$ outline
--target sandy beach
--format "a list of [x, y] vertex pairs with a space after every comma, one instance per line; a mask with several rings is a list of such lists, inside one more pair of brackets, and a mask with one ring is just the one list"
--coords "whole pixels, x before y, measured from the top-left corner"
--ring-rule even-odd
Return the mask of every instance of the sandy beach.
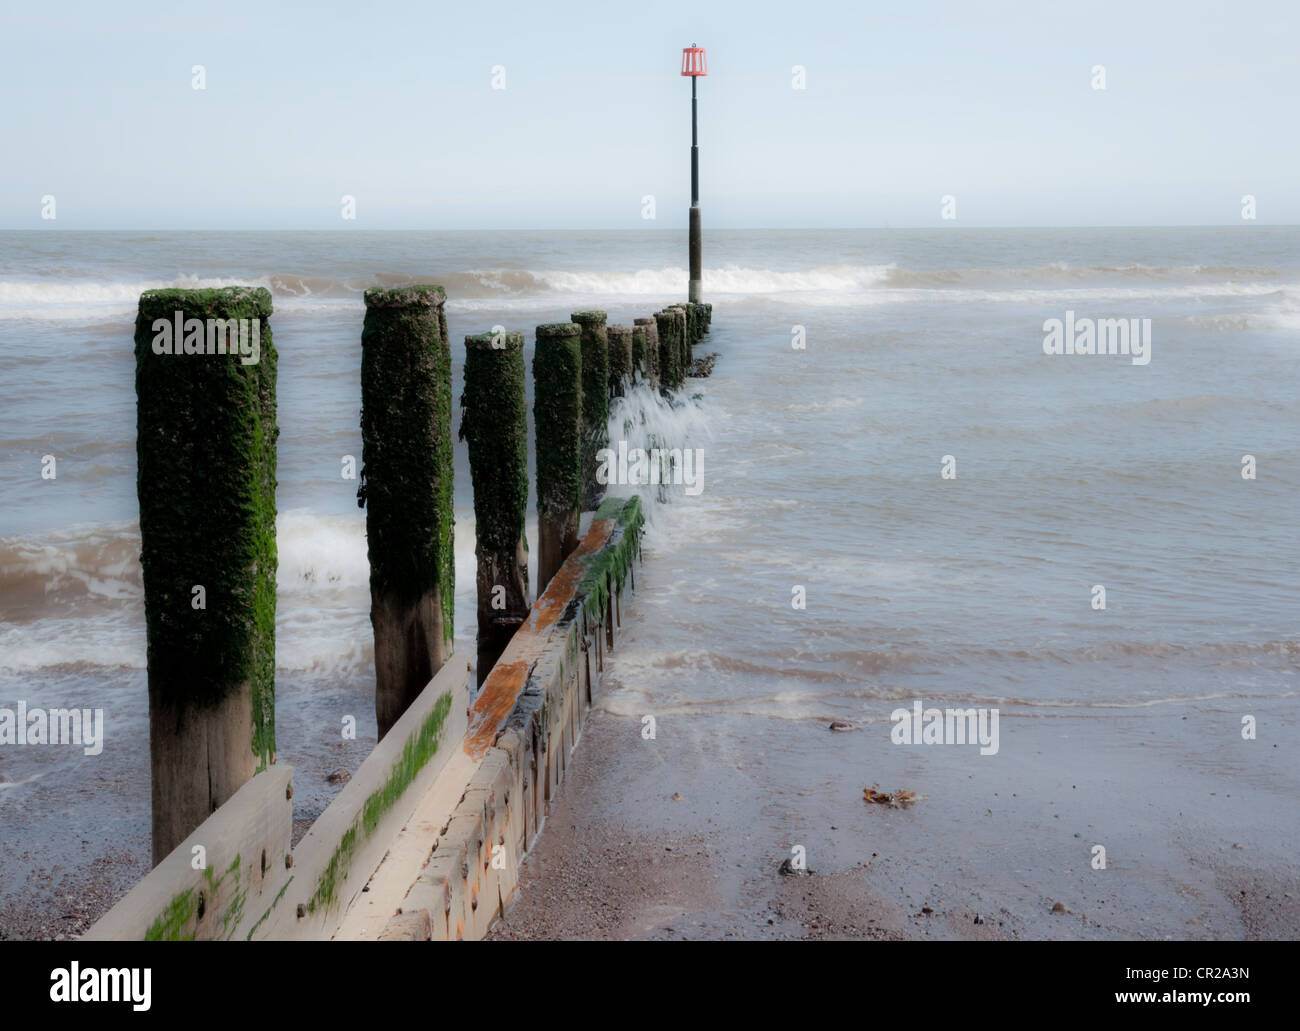
[[[539, 842], [524, 864], [519, 900], [491, 935], [491, 939], [1093, 939], [1218, 940], [1295, 939], [1300, 932], [1296, 882], [1268, 850], [1223, 843], [1209, 855], [1196, 855], [1178, 811], [1141, 833], [1137, 854], [1115, 858], [1106, 872], [1091, 870], [1085, 844], [1099, 826], [1119, 827], [1073, 804], [1077, 790], [1038, 791], [992, 792], [978, 799], [970, 786], [914, 776], [908, 782], [936, 792], [907, 810], [878, 811], [847, 792], [816, 827], [794, 815], [798, 790], [776, 788], [765, 804], [762, 776], [754, 766], [737, 766], [726, 772], [692, 758], [690, 748], [651, 758], [625, 743], [638, 727], [608, 713], [595, 713], [589, 723]], [[776, 827], [798, 828], [797, 838], [810, 843], [808, 876], [784, 875]], [[827, 793], [845, 782], [836, 777], [812, 789]], [[960, 812], [983, 804], [987, 807], [965, 819]]]
[[[1290, 798], [1261, 799], [1256, 786], [1285, 765], [1295, 741], [1258, 743], [1263, 771], [1226, 782], [1198, 761], [1187, 743], [1234, 715], [1227, 709], [1186, 716], [1145, 708], [1114, 717], [1013, 719], [1003, 723], [1001, 762], [958, 749], [894, 747], [887, 719], [834, 733], [826, 722], [730, 716], [659, 720], [655, 740], [642, 739], [640, 718], [617, 714], [624, 689], [617, 650], [542, 835], [524, 864], [519, 900], [490, 936], [494, 939], [1107, 939], [1194, 940], [1293, 939], [1300, 935], [1300, 894], [1292, 871], [1297, 825], [1262, 824], [1253, 816], [1261, 807], [1289, 811]], [[918, 799], [905, 809], [866, 803], [863, 788], [915, 791]], [[635, 651], [647, 610], [635, 601], [627, 608], [625, 650]], [[653, 599], [664, 569], [649, 552], [638, 600]], [[780, 871], [795, 845], [804, 846], [808, 875]], [[1106, 869], [1093, 869], [1093, 845], [1107, 847]]]

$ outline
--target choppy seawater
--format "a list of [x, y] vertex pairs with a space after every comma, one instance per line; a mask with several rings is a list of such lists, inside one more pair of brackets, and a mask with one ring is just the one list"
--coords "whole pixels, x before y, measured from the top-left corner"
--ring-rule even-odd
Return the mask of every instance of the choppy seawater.
[[[722, 355], [711, 379], [690, 382], [675, 408], [639, 393], [610, 416], [613, 438], [630, 419], [634, 446], [647, 435], [704, 452], [704, 491], [654, 504], [647, 550], [655, 587], [637, 600], [648, 621], [617, 656], [617, 685], [601, 703], [615, 713], [883, 722], [898, 704], [997, 705], [1007, 717], [1084, 719], [1125, 711], [1259, 713], [1275, 740], [1296, 741], [1300, 451], [1300, 229], [1195, 229], [714, 232], [707, 235], [705, 292], [716, 308], [707, 350]], [[271, 288], [279, 363], [279, 585], [277, 707], [279, 758], [299, 766], [299, 797], [308, 814], [332, 796], [324, 774], [357, 764], [374, 741], [364, 518], [339, 458], [359, 454], [359, 366], [364, 287], [423, 280], [445, 284], [458, 397], [464, 336], [498, 324], [525, 332], [530, 362], [533, 326], [594, 306], [623, 324], [684, 296], [683, 233], [0, 233], [0, 702], [106, 708], [105, 753], [0, 746], [0, 826], [11, 885], [39, 860], [80, 855], [81, 841], [148, 835], [147, 694], [135, 476], [134, 305], [143, 288], [251, 283]], [[1044, 355], [1042, 322], [1070, 310], [1081, 318], [1151, 318], [1152, 358]], [[457, 650], [473, 659], [473, 500], [463, 444], [457, 447]], [[1186, 743], [1206, 768], [1248, 774], [1232, 732]], [[1269, 797], [1296, 798], [1297, 772], [1260, 774]], [[358, 716], [359, 741], [339, 741], [341, 715]], [[57, 480], [41, 480], [44, 454], [57, 456]], [[37, 849], [21, 863], [10, 843], [19, 836]], [[1241, 478], [1244, 454], [1256, 456], [1258, 479]], [[1106, 610], [1092, 609], [1094, 584], [1106, 586]], [[806, 589], [807, 609], [791, 608], [794, 586]], [[950, 454], [957, 478], [939, 475]], [[807, 348], [790, 347], [799, 325]]]

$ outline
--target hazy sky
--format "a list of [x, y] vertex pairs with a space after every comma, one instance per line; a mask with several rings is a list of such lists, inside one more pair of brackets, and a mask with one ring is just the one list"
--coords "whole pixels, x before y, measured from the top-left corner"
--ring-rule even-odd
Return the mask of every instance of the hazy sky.
[[[564, 3], [512, 2], [404, 3], [15, 3], [5, 0], [0, 19], [0, 227], [48, 229], [153, 228], [666, 228], [684, 225], [689, 197], [689, 81], [678, 76], [682, 46], [707, 46], [710, 75], [701, 81], [701, 179], [706, 225], [718, 227], [940, 226], [942, 196], [956, 196], [957, 225], [1238, 224], [1243, 194], [1256, 196], [1259, 223], [1300, 223], [1299, 7], [1294, 0], [1271, 2], [927, 2]], [[357, 220], [342, 220], [340, 197], [355, 196]], [[41, 220], [44, 195], [55, 196], [57, 220]], [[656, 221], [641, 218], [644, 195], [656, 197]], [[193, 65], [205, 66], [206, 90], [192, 89]], [[1106, 90], [1092, 89], [1094, 65], [1105, 67]], [[506, 89], [492, 89], [493, 66], [504, 66]], [[796, 64], [806, 69], [806, 89], [791, 88]]]

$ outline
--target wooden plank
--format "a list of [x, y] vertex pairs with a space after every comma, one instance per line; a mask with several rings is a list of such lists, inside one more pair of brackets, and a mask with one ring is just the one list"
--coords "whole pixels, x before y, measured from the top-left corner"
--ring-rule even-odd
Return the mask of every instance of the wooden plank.
[[[416, 887], [425, 885], [435, 898], [445, 899], [446, 940], [464, 940], [470, 912], [466, 886], [466, 853], [464, 840], [453, 840], [444, 835], [422, 873]], [[413, 901], [412, 895], [408, 894], [408, 902], [423, 901], [425, 888]]]
[[[580, 550], [569, 558], [536, 608], [488, 679], [470, 715], [462, 752], [440, 772], [446, 783], [431, 788], [370, 883], [366, 902], [354, 905], [337, 937], [355, 936], [360, 912], [368, 909], [367, 922], [384, 921], [377, 938], [398, 933], [409, 921], [393, 924], [393, 916], [410, 914], [418, 927], [427, 914], [432, 938], [439, 940], [481, 939], [518, 893], [519, 864], [544, 823], [547, 802], [559, 788], [582, 730], [599, 672], [603, 628], [617, 626], [610, 592], [619, 592], [620, 578], [635, 558], [635, 537], [628, 539], [625, 528], [639, 529], [639, 508], [614, 499], [604, 509], [611, 517], [595, 519]], [[439, 815], [430, 799], [437, 794], [449, 814], [420, 873], [395, 907], [393, 886], [405, 883], [410, 862], [421, 851], [406, 839], [426, 840]]]
[[510, 804], [512, 776], [508, 755], [495, 747], [484, 760], [475, 776], [475, 784], [483, 786], [488, 796], [488, 812], [487, 844], [488, 848], [487, 891], [493, 903], [494, 917], [501, 915], [512, 900], [517, 889], [517, 865], [521, 857], [515, 847], [515, 834], [511, 824], [511, 808]]
[[282, 895], [294, 872], [285, 868], [292, 832], [292, 766], [274, 765], [251, 778], [87, 931], [82, 940], [165, 940], [242, 939]]
[[347, 785], [311, 827], [294, 852], [294, 879], [287, 892], [288, 906], [280, 906], [255, 937], [327, 939], [338, 929], [344, 914], [379, 865], [389, 847], [465, 734], [469, 687], [469, 666], [455, 657], [442, 668], [360, 766]]
[[614, 519], [595, 520], [579, 545], [552, 579], [485, 682], [470, 714], [470, 730], [465, 742], [466, 752], [479, 759], [494, 743], [526, 686], [532, 668], [551, 640], [551, 630], [564, 616], [586, 571], [586, 558], [599, 552], [606, 546], [615, 530]]
[[432, 934], [431, 919], [428, 911], [421, 909], [398, 914], [390, 919], [377, 939], [381, 941], [426, 941], [431, 939]]

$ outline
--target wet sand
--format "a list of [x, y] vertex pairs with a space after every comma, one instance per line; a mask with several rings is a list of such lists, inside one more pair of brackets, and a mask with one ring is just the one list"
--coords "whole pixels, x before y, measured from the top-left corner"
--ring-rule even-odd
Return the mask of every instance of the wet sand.
[[[979, 793], [970, 780], [945, 786], [915, 770], [907, 781], [926, 795], [907, 810], [868, 805], [854, 789], [836, 792], [848, 777], [830, 776], [803, 789], [788, 783], [764, 786], [761, 759], [712, 765], [704, 741], [640, 742], [638, 722], [594, 711], [540, 838], [523, 866], [519, 900], [493, 930], [491, 939], [1295, 939], [1300, 931], [1300, 905], [1293, 871], [1222, 839], [1203, 844], [1183, 812], [1169, 812], [1156, 828], [1122, 830], [1128, 807], [1117, 805], [1111, 818], [1080, 802], [1074, 784], [1052, 785], [1050, 790]], [[787, 841], [805, 845], [809, 875], [781, 874]], [[1098, 827], [1111, 828], [1107, 870], [1092, 870], [1090, 849]], [[753, 743], [778, 727], [754, 727]], [[823, 731], [830, 749], [844, 736]]]
[[[641, 720], [609, 712], [598, 698], [540, 839], [523, 866], [519, 900], [490, 936], [495, 939], [900, 939], [904, 938], [1295, 939], [1300, 933], [1294, 819], [1259, 820], [1261, 809], [1294, 814], [1295, 800], [1262, 798], [1250, 782], [1277, 782], [1268, 771], [1230, 781], [1206, 771], [1174, 778], [1168, 765], [1183, 755], [1187, 722], [1150, 715], [1005, 721], [1002, 756], [981, 758], [956, 749], [916, 750], [890, 745], [885, 723], [836, 734], [823, 723], [715, 716], [660, 720], [654, 741], [641, 739]], [[0, 939], [76, 938], [148, 870], [148, 776], [83, 786], [103, 811], [120, 813], [111, 831], [91, 836], [66, 828], [78, 842], [24, 840], [24, 820], [7, 813], [10, 837], [0, 863]], [[906, 810], [866, 804], [861, 790], [872, 784], [916, 791], [921, 797]], [[50, 786], [36, 788], [26, 813], [78, 810]], [[805, 848], [809, 875], [779, 873], [795, 844]], [[1107, 870], [1092, 870], [1091, 847], [1107, 844]], [[601, 692], [617, 692], [617, 652]], [[295, 821], [295, 839], [311, 823], [304, 814]], [[1095, 742], [1106, 739], [1115, 755], [1099, 754]], [[1285, 751], [1265, 744], [1272, 763]], [[52, 861], [72, 850], [80, 861]]]
[[[1159, 706], [1097, 715], [1003, 718], [1000, 754], [981, 757], [974, 748], [892, 745], [887, 714], [848, 732], [830, 732], [828, 723], [725, 714], [659, 718], [654, 741], [641, 739], [641, 719], [622, 713], [617, 649], [540, 839], [523, 865], [519, 897], [491, 939], [1143, 939], [1198, 940], [1293, 939], [1300, 936], [1296, 803], [1285, 791], [1295, 730], [1260, 704], [1261, 723], [1281, 728], [1277, 739], [1242, 743], [1253, 750], [1240, 770], [1207, 760], [1195, 743], [1239, 723], [1236, 708], [1201, 707], [1191, 713]], [[916, 791], [919, 799], [904, 810], [866, 803], [863, 788]], [[809, 875], [790, 875], [779, 871], [795, 846], [803, 846]], [[626, 648], [635, 646], [639, 615], [635, 601], [625, 613]], [[1093, 869], [1093, 845], [1106, 846], [1106, 869]]]

